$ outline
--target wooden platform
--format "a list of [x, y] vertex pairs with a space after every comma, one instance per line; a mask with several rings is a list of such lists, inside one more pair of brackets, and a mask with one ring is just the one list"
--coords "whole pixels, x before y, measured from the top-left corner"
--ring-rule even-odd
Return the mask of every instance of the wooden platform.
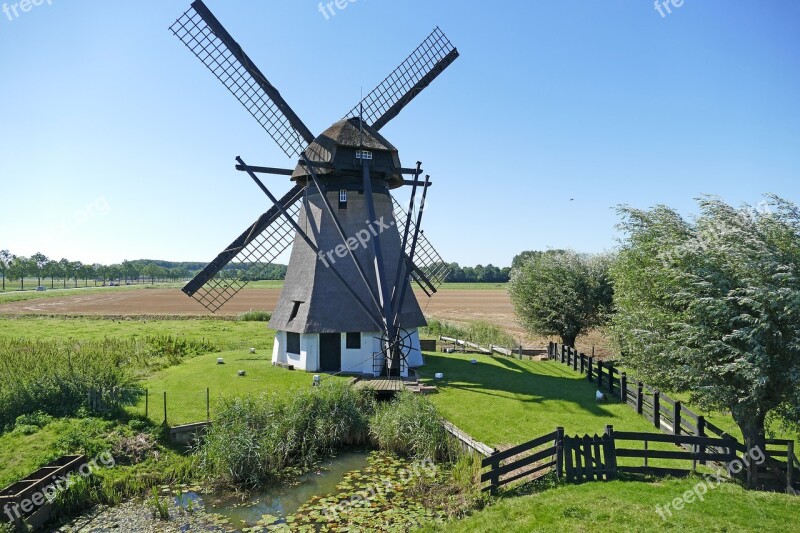
[[436, 387], [432, 386], [422, 385], [415, 379], [407, 379], [395, 378], [391, 379], [385, 378], [363, 378], [353, 384], [356, 388], [363, 389], [367, 389], [382, 393], [391, 393], [406, 390], [410, 392], [424, 394], [436, 392]]

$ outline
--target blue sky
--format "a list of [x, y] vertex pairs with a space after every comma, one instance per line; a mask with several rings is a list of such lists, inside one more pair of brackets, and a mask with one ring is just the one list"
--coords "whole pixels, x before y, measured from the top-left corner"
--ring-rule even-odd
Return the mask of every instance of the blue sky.
[[[357, 102], [361, 88], [369, 92], [438, 24], [458, 48], [462, 56], [382, 131], [398, 148], [406, 167], [421, 159], [433, 180], [425, 221], [426, 233], [447, 261], [505, 265], [521, 250], [570, 247], [587, 253], [613, 248], [617, 236], [614, 206], [625, 203], [644, 208], [663, 202], [689, 215], [695, 210], [693, 198], [709, 192], [734, 203], [758, 203], [767, 191], [800, 203], [800, 1], [687, 1], [662, 17], [650, 1], [518, 1], [500, 2], [356, 0], [326, 19], [312, 0], [234, 1], [206, 0], [212, 10], [314, 133], [322, 131]], [[57, 258], [106, 263], [138, 258], [208, 261], [268, 207], [266, 199], [246, 176], [232, 169], [237, 154], [251, 164], [287, 167], [292, 163], [227, 91], [167, 29], [190, 1], [132, 2], [45, 0], [39, 5], [0, 16], [0, 247], [25, 256], [40, 251]], [[266, 178], [276, 194], [289, 189], [286, 177]]]

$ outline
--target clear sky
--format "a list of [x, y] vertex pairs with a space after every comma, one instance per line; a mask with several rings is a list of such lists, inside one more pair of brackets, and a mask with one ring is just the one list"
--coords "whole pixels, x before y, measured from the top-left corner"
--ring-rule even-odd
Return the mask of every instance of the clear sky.
[[[361, 88], [369, 92], [438, 24], [458, 48], [462, 56], [382, 131], [398, 148], [406, 167], [421, 159], [433, 180], [425, 221], [426, 233], [448, 262], [505, 265], [521, 250], [569, 247], [590, 253], [615, 246], [618, 203], [649, 207], [662, 202], [690, 215], [700, 194], [717, 194], [731, 202], [757, 204], [768, 191], [800, 203], [800, 1], [688, 0], [660, 13], [650, 0], [511, 1], [351, 0], [326, 18], [316, 0], [206, 1], [211, 9], [314, 133], [319, 133], [356, 104]], [[268, 207], [267, 200], [247, 177], [232, 168], [237, 154], [253, 165], [294, 166], [237, 101], [167, 29], [190, 1], [108, 2], [81, 0], [37, 0], [38, 6], [9, 1], [0, 20], [0, 247], [25, 256], [40, 251], [52, 257], [103, 263], [140, 258], [209, 261]], [[266, 177], [276, 194], [289, 190], [288, 178]]]

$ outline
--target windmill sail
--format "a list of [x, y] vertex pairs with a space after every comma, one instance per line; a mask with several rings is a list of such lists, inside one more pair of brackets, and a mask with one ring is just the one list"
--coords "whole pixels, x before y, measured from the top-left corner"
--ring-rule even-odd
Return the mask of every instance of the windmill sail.
[[[443, 259], [421, 231], [418, 236], [411, 272], [411, 276], [427, 295], [434, 291], [444, 282], [450, 270], [449, 266]], [[394, 208], [394, 216], [397, 223], [398, 230], [401, 234], [405, 231], [406, 219], [406, 213], [404, 209], [396, 199], [392, 197]], [[407, 258], [411, 251], [412, 242], [408, 241], [405, 252]], [[416, 225], [412, 219], [410, 223], [410, 233], [414, 232]]]
[[457, 49], [453, 46], [442, 31], [437, 26], [430, 35], [391, 73], [374, 89], [361, 100], [344, 118], [359, 116], [378, 131], [398, 114], [403, 108], [425, 88], [459, 56]]
[[[261, 216], [181, 290], [185, 293], [194, 298], [213, 313], [217, 311], [243, 288], [250, 280], [263, 279], [266, 269], [274, 262], [277, 257], [292, 245], [294, 238], [294, 231], [290, 223], [282, 217], [278, 209], [274, 207]], [[296, 219], [299, 211], [304, 188], [297, 185], [279, 201], [292, 219]], [[224, 269], [231, 264], [229, 270]]]
[[196, 0], [186, 12], [169, 28], [207, 67], [243, 105], [290, 158], [297, 157], [314, 137], [305, 125], [286, 102], [275, 87], [271, 84], [214, 16], [201, 0]]

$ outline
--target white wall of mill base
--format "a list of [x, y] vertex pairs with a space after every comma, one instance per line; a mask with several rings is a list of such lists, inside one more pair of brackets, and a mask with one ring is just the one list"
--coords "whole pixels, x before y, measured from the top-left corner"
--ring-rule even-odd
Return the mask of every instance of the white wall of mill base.
[[[286, 352], [286, 331], [277, 331], [275, 335], [272, 358], [272, 363], [283, 363], [292, 365], [297, 369], [309, 371], [319, 371], [319, 335], [315, 333], [300, 334], [300, 354], [294, 354]], [[346, 344], [346, 334], [341, 333], [341, 371], [347, 373], [373, 374], [373, 353], [380, 351], [379, 332], [361, 332], [361, 347], [357, 349], [347, 349]], [[418, 331], [413, 329], [408, 340], [411, 346], [408, 362], [411, 368], [422, 366], [423, 362]], [[404, 372], [405, 377], [408, 372]]]

